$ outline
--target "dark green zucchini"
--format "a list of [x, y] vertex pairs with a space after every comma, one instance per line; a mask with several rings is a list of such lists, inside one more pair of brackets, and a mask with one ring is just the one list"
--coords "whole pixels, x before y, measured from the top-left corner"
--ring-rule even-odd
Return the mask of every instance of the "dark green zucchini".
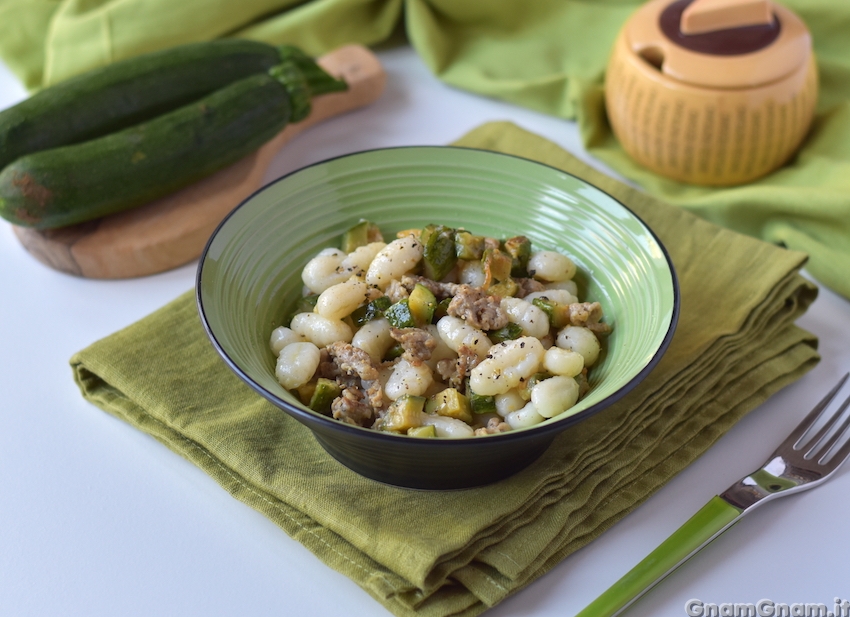
[[311, 95], [346, 89], [346, 84], [321, 71], [304, 74], [288, 60], [264, 73], [238, 80], [194, 102], [140, 124], [81, 143], [41, 151], [18, 158], [0, 172], [0, 216], [17, 225], [42, 229], [63, 227], [139, 206], [191, 184], [235, 162], [258, 148], [277, 134], [289, 121], [295, 121], [309, 112]]
[[291, 105], [289, 94], [283, 85], [267, 74], [259, 74], [237, 81], [198, 101], [144, 123], [83, 143], [39, 152], [19, 158], [0, 173], [0, 215], [18, 225], [39, 228], [62, 227], [144, 204], [198, 180], [254, 151], [280, 131], [290, 119]]
[[0, 169], [23, 155], [89, 140], [126, 128], [173, 110], [247, 76], [266, 72], [281, 62], [281, 49], [261, 42], [235, 39], [222, 39], [206, 42], [192, 43], [123, 60], [88, 72], [44, 89], [17, 105], [0, 112]]

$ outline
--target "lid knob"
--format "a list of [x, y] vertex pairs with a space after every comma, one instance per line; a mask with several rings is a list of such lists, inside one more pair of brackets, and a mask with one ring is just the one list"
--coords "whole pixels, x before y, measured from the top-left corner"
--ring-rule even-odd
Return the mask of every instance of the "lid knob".
[[695, 0], [683, 11], [679, 26], [682, 34], [690, 35], [747, 26], [760, 25], [771, 25], [773, 17], [769, 0]]

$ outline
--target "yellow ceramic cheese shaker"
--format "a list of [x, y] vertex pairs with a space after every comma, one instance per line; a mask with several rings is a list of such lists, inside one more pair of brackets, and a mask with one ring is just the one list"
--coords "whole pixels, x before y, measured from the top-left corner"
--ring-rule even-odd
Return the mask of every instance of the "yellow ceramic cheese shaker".
[[796, 151], [810, 127], [817, 98], [818, 77], [809, 33], [804, 23], [790, 10], [769, 0], [653, 0], [642, 6], [623, 27], [615, 44], [606, 75], [606, 106], [612, 129], [629, 155], [658, 174], [689, 183], [719, 186], [741, 184], [758, 178], [782, 166]]

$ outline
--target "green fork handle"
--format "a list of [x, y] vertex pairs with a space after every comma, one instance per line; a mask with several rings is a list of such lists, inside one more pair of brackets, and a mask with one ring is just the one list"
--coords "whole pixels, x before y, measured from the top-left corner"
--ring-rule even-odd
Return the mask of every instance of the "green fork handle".
[[620, 613], [694, 554], [737, 521], [742, 514], [742, 510], [731, 505], [722, 498], [715, 496], [667, 539], [632, 569], [595, 600], [579, 613], [576, 617], [612, 617]]

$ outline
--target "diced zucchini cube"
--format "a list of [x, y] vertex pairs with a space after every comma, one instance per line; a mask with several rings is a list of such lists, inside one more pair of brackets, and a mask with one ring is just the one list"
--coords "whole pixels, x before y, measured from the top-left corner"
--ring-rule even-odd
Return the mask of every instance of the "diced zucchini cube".
[[405, 328], [416, 327], [416, 321], [411, 311], [408, 298], [405, 298], [393, 304], [383, 312], [391, 326], [398, 328]]
[[490, 286], [505, 281], [510, 280], [511, 275], [512, 261], [510, 256], [498, 249], [486, 249], [483, 255], [482, 259], [484, 266], [486, 286]]
[[412, 428], [418, 427], [422, 425], [421, 417], [426, 401], [425, 397], [419, 396], [403, 395], [390, 405], [384, 418], [383, 428], [386, 430], [405, 432]]
[[343, 234], [341, 244], [341, 250], [349, 254], [360, 246], [364, 246], [370, 243], [383, 241], [383, 237], [379, 227], [375, 224], [366, 220], [362, 220]]
[[436, 428], [432, 425], [427, 425], [425, 426], [413, 427], [407, 430], [407, 435], [412, 437], [425, 438], [436, 438]]
[[341, 388], [335, 381], [325, 378], [319, 378], [316, 383], [314, 391], [310, 399], [309, 405], [310, 409], [325, 415], [330, 415], [332, 402], [341, 394]]
[[467, 378], [466, 395], [469, 401], [471, 411], [476, 414], [496, 413], [495, 397], [488, 395], [481, 395], [474, 392], [469, 386], [468, 380]]
[[408, 304], [410, 312], [417, 326], [420, 327], [430, 324], [433, 319], [437, 304], [434, 294], [426, 287], [417, 283], [415, 286], [408, 299]]
[[503, 327], [489, 332], [488, 336], [493, 343], [497, 344], [506, 340], [514, 340], [522, 336], [523, 330], [521, 325], [511, 322]]
[[455, 418], [463, 421], [469, 424], [473, 422], [472, 412], [469, 399], [455, 388], [448, 388], [431, 396], [427, 401], [424, 409], [428, 413]]
[[424, 245], [423, 254], [423, 274], [428, 278], [438, 281], [444, 278], [455, 266], [457, 259], [455, 244], [455, 233], [453, 229], [445, 226], [439, 226], [429, 225], [424, 228], [420, 238]]
[[531, 253], [532, 245], [530, 240], [524, 236], [517, 236], [504, 241], [503, 246], [506, 253], [511, 257], [512, 261], [511, 275], [517, 277], [528, 277], [528, 263]]
[[379, 297], [356, 309], [351, 315], [352, 319], [357, 326], [361, 326], [370, 321], [383, 317], [385, 312], [392, 304], [390, 299], [386, 296], [379, 296]]
[[465, 230], [457, 230], [455, 233], [455, 250], [457, 258], [470, 261], [481, 259], [484, 251], [485, 243], [485, 239], [483, 236], [475, 235]]

